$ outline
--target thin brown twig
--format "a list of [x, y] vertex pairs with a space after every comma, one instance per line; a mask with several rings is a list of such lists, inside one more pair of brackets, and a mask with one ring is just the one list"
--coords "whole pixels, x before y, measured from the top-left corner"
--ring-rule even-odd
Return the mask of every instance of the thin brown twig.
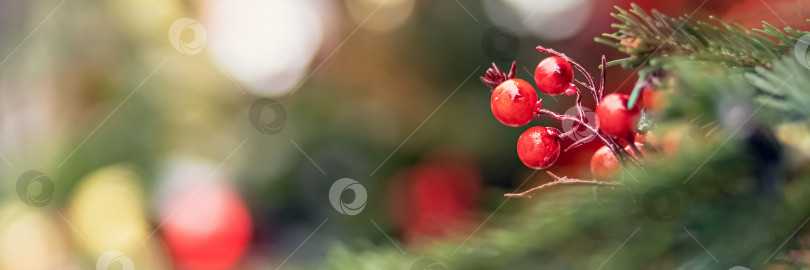
[[641, 159], [645, 156], [644, 155], [636, 145], [635, 140], [635, 136], [632, 134], [630, 134], [627, 139], [629, 143], [630, 144], [628, 144], [630, 148], [636, 156], [637, 158]]
[[[607, 69], [606, 62], [606, 56], [602, 54], [601, 67], [601, 80], [600, 87], [598, 91], [599, 95], [599, 99], [602, 99], [604, 94], [604, 90], [606, 82], [606, 67]], [[598, 104], [598, 103], [599, 102], [595, 103]]]
[[562, 185], [569, 186], [592, 186], [611, 187], [622, 186], [621, 182], [608, 182], [593, 180], [587, 180], [573, 179], [566, 177], [560, 177], [556, 175], [549, 171], [546, 172], [555, 179], [554, 181], [547, 183], [541, 185], [530, 189], [520, 193], [512, 193], [504, 194], [505, 197], [526, 197], [531, 198], [530, 193], [544, 189]]

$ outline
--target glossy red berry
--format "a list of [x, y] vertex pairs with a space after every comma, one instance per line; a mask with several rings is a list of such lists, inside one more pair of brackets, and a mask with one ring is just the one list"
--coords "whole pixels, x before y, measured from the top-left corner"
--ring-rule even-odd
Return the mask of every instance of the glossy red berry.
[[572, 96], [570, 95], [575, 95], [577, 92], [578, 91], [576, 85], [575, 85], [572, 83], [570, 83], [568, 87], [564, 90], [564, 94], [567, 95]]
[[570, 63], [563, 58], [558, 56], [551, 56], [540, 62], [537, 67], [534, 75], [536, 84], [539, 90], [550, 95], [558, 95], [563, 93], [570, 87], [574, 77], [574, 73]]
[[616, 138], [624, 139], [633, 133], [639, 117], [640, 111], [640, 106], [636, 106], [632, 109], [627, 109], [627, 102], [630, 95], [614, 93], [605, 96], [597, 107], [595, 111], [597, 122], [602, 132], [609, 136]]
[[559, 156], [561, 147], [560, 146], [559, 130], [549, 127], [532, 127], [524, 132], [519, 138], [517, 144], [517, 150], [518, 156], [523, 163], [530, 168], [538, 170], [547, 168], [554, 164]]
[[530, 122], [536, 116], [536, 109], [539, 109], [541, 103], [538, 99], [537, 93], [529, 83], [520, 79], [509, 79], [498, 85], [492, 93], [491, 100], [491, 108], [494, 115], [499, 121], [505, 125], [515, 127], [524, 125]]

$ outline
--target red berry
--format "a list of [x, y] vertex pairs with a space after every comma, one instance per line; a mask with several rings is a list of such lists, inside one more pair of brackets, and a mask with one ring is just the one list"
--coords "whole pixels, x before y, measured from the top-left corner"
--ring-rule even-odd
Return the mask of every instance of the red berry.
[[517, 148], [518, 156], [523, 163], [530, 168], [538, 170], [547, 168], [554, 164], [560, 153], [560, 145], [559, 130], [549, 127], [532, 127], [524, 132], [518, 139]]
[[[590, 162], [590, 169], [592, 174], [595, 179], [605, 181], [613, 181], [617, 175], [620, 168], [617, 158], [607, 146], [602, 146], [593, 155]], [[634, 143], [643, 155], [648, 153], [644, 148], [642, 143]], [[632, 157], [636, 158], [638, 157], [629, 145], [624, 148]]]
[[667, 106], [667, 98], [668, 92], [664, 90], [654, 90], [650, 88], [645, 87], [642, 91], [641, 99], [643, 102], [645, 108], [649, 111], [656, 111], [661, 110]]
[[644, 105], [644, 107], [648, 109], [649, 110], [655, 110], [657, 104], [655, 104], [655, 91], [647, 87], [643, 87], [641, 95], [641, 100]]
[[610, 149], [606, 146], [601, 146], [593, 155], [590, 162], [590, 169], [592, 174], [594, 178], [598, 180], [607, 181], [614, 180], [613, 178], [616, 174], [619, 169], [619, 165], [617, 159]]
[[576, 86], [572, 83], [564, 90], [564, 94], [567, 95], [572, 96], [570, 95], [575, 95], [577, 92], [578, 91]]
[[630, 95], [614, 93], [605, 96], [595, 110], [596, 118], [600, 128], [606, 135], [616, 138], [624, 139], [633, 133], [635, 127], [640, 113], [639, 106], [634, 106], [632, 110], [626, 107]]
[[509, 79], [498, 85], [494, 90], [491, 97], [491, 108], [494, 115], [499, 121], [505, 125], [515, 127], [524, 125], [530, 122], [535, 116], [536, 109], [540, 109], [540, 103], [536, 92], [532, 86], [526, 81], [519, 79]]
[[574, 73], [570, 63], [563, 58], [558, 56], [551, 56], [540, 62], [537, 67], [534, 75], [536, 84], [539, 90], [550, 95], [558, 95], [564, 93], [569, 87], [573, 81]]

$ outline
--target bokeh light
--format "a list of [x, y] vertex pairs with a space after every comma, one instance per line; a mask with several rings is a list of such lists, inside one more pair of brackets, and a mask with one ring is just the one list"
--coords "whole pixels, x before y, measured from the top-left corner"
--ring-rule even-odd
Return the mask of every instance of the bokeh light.
[[524, 35], [531, 35], [541, 39], [553, 41], [568, 39], [581, 32], [586, 26], [595, 7], [594, 0], [484, 0], [484, 5], [487, 15], [495, 24], [504, 26]]
[[229, 74], [242, 83], [247, 85], [247, 91], [260, 96], [280, 96], [292, 90], [306, 74], [310, 62], [318, 51], [323, 40], [325, 30], [322, 9], [316, 0], [285, 1], [237, 0], [222, 2], [211, 2], [206, 10], [209, 14], [204, 21], [209, 34], [209, 46], [212, 58]]

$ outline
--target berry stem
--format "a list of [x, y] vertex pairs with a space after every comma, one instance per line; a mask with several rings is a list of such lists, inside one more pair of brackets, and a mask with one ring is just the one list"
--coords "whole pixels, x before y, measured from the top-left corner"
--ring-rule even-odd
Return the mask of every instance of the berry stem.
[[641, 167], [640, 162], [627, 152], [614, 140], [610, 138], [604, 134], [597, 128], [587, 124], [581, 119], [570, 115], [564, 114], [558, 114], [552, 111], [544, 109], [540, 109], [536, 111], [538, 116], [542, 115], [546, 115], [556, 119], [560, 121], [565, 120], [569, 120], [575, 122], [576, 124], [584, 126], [596, 135], [617, 157], [622, 165], [626, 160], [630, 160], [634, 164]]
[[636, 145], [635, 142], [635, 138], [634, 134], [630, 134], [628, 137], [629, 146], [639, 159], [643, 158], [644, 155]]
[[601, 72], [600, 87], [598, 91], [600, 101], [603, 97], [604, 93], [604, 88], [606, 84], [606, 67], [607, 69], [606, 63], [606, 59], [605, 55], [602, 55], [601, 66]]
[[[566, 137], [575, 132], [579, 129], [579, 127], [585, 123], [584, 115], [584, 111], [581, 105], [581, 96], [579, 92], [577, 92], [576, 95], [575, 108], [576, 106], [577, 111], [580, 121], [575, 123], [577, 124], [570, 130], [564, 133], [560, 134], [560, 138], [562, 138]], [[539, 105], [537, 108], [541, 108]]]
[[[572, 64], [587, 80], [587, 84], [581, 81], [575, 79], [576, 82], [591, 91], [596, 105], [599, 105], [604, 93], [604, 89], [606, 81], [606, 58], [603, 54], [601, 60], [600, 85], [597, 89], [593, 79], [590, 73], [586, 70], [578, 63], [564, 54], [556, 51], [553, 49], [537, 46], [536, 49], [541, 52], [560, 57]], [[614, 139], [608, 137], [597, 128], [589, 125], [584, 121], [584, 114], [581, 103], [581, 97], [579, 92], [577, 92], [577, 98], [575, 104], [579, 114], [579, 120], [574, 122], [578, 125], [572, 130], [576, 130], [580, 125], [584, 125], [601, 139], [605, 145], [609, 147], [613, 153], [617, 156], [622, 166], [626, 160], [630, 160], [634, 164], [641, 167], [640, 162], [634, 157], [630, 155]], [[538, 116], [542, 114], [549, 115], [559, 120], [567, 119], [573, 121], [573, 116], [567, 117], [567, 115], [563, 116], [547, 110], [538, 110]], [[631, 148], [635, 148], [635, 145], [631, 144]]]
[[531, 198], [530, 193], [544, 189], [562, 185], [567, 186], [597, 186], [608, 187], [623, 186], [623, 184], [619, 182], [607, 182], [592, 180], [586, 180], [574, 179], [566, 177], [560, 177], [556, 175], [549, 171], [546, 172], [555, 179], [554, 181], [535, 187], [520, 193], [508, 193], [503, 195], [506, 197], [526, 197]]

